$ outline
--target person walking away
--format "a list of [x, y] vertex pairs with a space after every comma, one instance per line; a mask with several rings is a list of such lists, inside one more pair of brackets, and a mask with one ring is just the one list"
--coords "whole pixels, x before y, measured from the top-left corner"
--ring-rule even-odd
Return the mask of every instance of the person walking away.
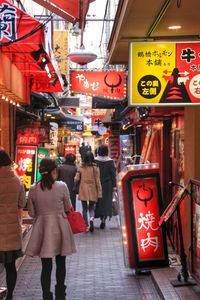
[[95, 218], [101, 218], [100, 229], [104, 229], [106, 224], [106, 221], [107, 217], [112, 217], [112, 202], [113, 192], [117, 190], [116, 187], [116, 171], [113, 160], [108, 156], [108, 146], [101, 144], [98, 149], [98, 154], [95, 160], [100, 170], [100, 177], [102, 188], [102, 197], [98, 203], [96, 207], [95, 214]]
[[81, 156], [82, 162], [84, 158], [84, 157], [87, 152], [91, 152], [92, 151], [91, 147], [87, 142], [87, 145], [85, 145], [84, 141], [79, 149], [79, 152]]
[[13, 293], [16, 283], [17, 277], [17, 273], [15, 263], [17, 258], [23, 256], [22, 250], [22, 235], [21, 222], [22, 210], [26, 203], [24, 186], [23, 185], [18, 177], [14, 172], [13, 163], [10, 157], [4, 149], [0, 149], [0, 212], [0, 264], [4, 264], [6, 275], [7, 293], [6, 300], [13, 300]]
[[41, 259], [42, 266], [41, 277], [41, 283], [43, 294], [43, 300], [53, 300], [53, 295], [50, 290], [51, 284], [52, 260], [55, 256], [56, 266], [56, 283], [55, 290], [56, 300], [65, 300], [66, 290], [65, 282], [66, 272], [65, 260], [66, 256], [76, 252], [74, 240], [71, 228], [66, 217], [66, 212], [72, 210], [72, 205], [70, 201], [68, 186], [63, 181], [56, 181], [57, 177], [57, 166], [55, 161], [48, 158], [46, 158], [41, 161], [39, 169], [42, 176], [41, 181], [37, 182], [31, 186], [28, 196], [28, 213], [34, 219], [32, 232], [26, 249], [25, 254], [32, 257], [38, 255]]
[[102, 197], [102, 190], [100, 180], [100, 174], [99, 169], [95, 163], [94, 160], [94, 156], [92, 152], [87, 152], [84, 157], [82, 163], [78, 169], [77, 173], [75, 177], [75, 184], [80, 181], [78, 199], [81, 200], [82, 206], [82, 212], [87, 228], [89, 224], [88, 221], [88, 206], [89, 204], [89, 209], [90, 225], [89, 229], [91, 233], [92, 232], [94, 231], [94, 218], [95, 204], [97, 203], [98, 199]]
[[76, 210], [76, 194], [73, 188], [74, 186], [74, 178], [76, 174], [77, 170], [77, 168], [75, 164], [76, 158], [75, 154], [69, 153], [65, 156], [65, 163], [58, 168], [58, 178], [57, 180], [65, 182], [67, 185], [69, 190], [71, 202], [73, 206], [74, 210]]

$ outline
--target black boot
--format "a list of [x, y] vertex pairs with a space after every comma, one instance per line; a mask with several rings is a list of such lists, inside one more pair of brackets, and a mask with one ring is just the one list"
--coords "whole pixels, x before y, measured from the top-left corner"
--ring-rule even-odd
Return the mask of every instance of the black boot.
[[102, 217], [100, 225], [100, 229], [104, 229], [106, 225], [105, 220], [106, 222], [106, 217]]
[[13, 298], [13, 296], [11, 295], [7, 295], [5, 300], [12, 300]]
[[55, 288], [55, 296], [56, 296], [55, 300], [66, 300], [66, 294], [65, 289], [66, 291], [66, 287], [65, 285], [61, 286], [56, 285]]
[[53, 300], [53, 293], [49, 292], [50, 293], [43, 293], [43, 300]]

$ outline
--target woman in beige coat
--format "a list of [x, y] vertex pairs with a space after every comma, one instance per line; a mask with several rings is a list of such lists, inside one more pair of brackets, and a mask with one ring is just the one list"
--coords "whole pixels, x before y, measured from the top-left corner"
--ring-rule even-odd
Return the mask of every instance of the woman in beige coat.
[[43, 300], [53, 300], [53, 295], [50, 291], [51, 282], [52, 258], [55, 257], [56, 263], [56, 281], [57, 281], [55, 289], [56, 300], [64, 300], [66, 293], [65, 294], [66, 286], [64, 285], [66, 272], [65, 260], [66, 256], [76, 252], [74, 240], [72, 232], [66, 216], [67, 211], [71, 210], [72, 206], [69, 195], [69, 191], [67, 185], [61, 181], [56, 181], [57, 177], [57, 167], [55, 161], [51, 159], [42, 159], [39, 170], [42, 176], [41, 181], [31, 186], [28, 197], [28, 210], [29, 214], [34, 220], [33, 227], [30, 239], [26, 249], [25, 254], [31, 256], [40, 256], [42, 264], [41, 280], [41, 284], [43, 292]]
[[16, 268], [15, 263], [16, 259], [23, 255], [21, 250], [22, 248], [22, 241], [21, 218], [21, 211], [25, 204], [25, 191], [23, 186], [20, 180], [15, 173], [13, 167], [12, 161], [9, 156], [5, 151], [1, 149], [0, 152], [0, 264], [4, 264], [6, 272], [7, 294], [6, 300], [13, 300], [13, 292], [15, 287], [17, 276]]
[[97, 203], [98, 199], [102, 197], [102, 189], [100, 179], [100, 173], [99, 169], [95, 163], [94, 162], [94, 158], [93, 153], [89, 151], [84, 155], [82, 164], [78, 169], [77, 173], [75, 177], [75, 184], [80, 181], [80, 184], [78, 198], [82, 202], [83, 216], [87, 227], [88, 225], [88, 204], [89, 202], [89, 207], [90, 225], [89, 229], [91, 233], [92, 232], [94, 231], [94, 218], [95, 204]]

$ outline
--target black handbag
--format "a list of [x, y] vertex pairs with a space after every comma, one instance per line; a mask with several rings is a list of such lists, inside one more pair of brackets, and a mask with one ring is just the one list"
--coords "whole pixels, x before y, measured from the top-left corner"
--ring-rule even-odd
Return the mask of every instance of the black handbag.
[[73, 190], [74, 193], [79, 194], [79, 190], [81, 179], [81, 174], [82, 173], [78, 172], [80, 174], [80, 178], [79, 181], [77, 181], [74, 183]]
[[79, 181], [75, 183], [73, 188], [73, 192], [77, 194], [79, 193], [80, 181], [79, 179]]

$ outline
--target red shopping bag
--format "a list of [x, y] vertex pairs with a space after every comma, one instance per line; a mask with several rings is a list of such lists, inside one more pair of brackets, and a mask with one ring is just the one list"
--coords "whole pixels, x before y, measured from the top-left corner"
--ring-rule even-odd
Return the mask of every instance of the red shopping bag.
[[73, 233], [75, 234], [79, 233], [86, 232], [86, 225], [81, 213], [72, 209], [71, 211], [67, 212], [67, 218], [70, 225]]

